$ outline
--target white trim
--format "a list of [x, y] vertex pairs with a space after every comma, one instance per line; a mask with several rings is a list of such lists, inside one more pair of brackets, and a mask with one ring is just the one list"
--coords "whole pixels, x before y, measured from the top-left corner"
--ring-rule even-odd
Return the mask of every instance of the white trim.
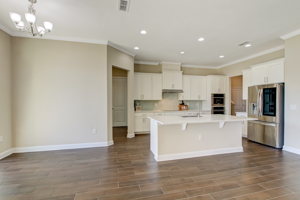
[[20, 153], [31, 152], [50, 151], [60, 150], [75, 149], [91, 148], [98, 147], [106, 147], [111, 145], [114, 143], [111, 141], [107, 142], [88, 143], [70, 144], [54, 145], [38, 146], [24, 147], [20, 147], [14, 148], [14, 153]]
[[4, 158], [9, 156], [10, 155], [14, 153], [14, 149], [12, 148], [9, 149], [1, 153], [0, 154], [0, 160]]
[[161, 64], [164, 65], [162, 64], [175, 65], [180, 65], [183, 63], [177, 62], [171, 62], [167, 61], [163, 61], [159, 63]]
[[284, 146], [283, 149], [285, 151], [293, 153], [298, 154], [300, 155], [300, 149], [289, 146]]
[[275, 47], [258, 53], [256, 54], [254, 54], [250, 56], [240, 59], [234, 61], [223, 65], [221, 65], [215, 68], [219, 69], [223, 68], [227, 66], [243, 62], [257, 57], [277, 51], [284, 49], [284, 45], [282, 45]]
[[235, 148], [226, 148], [210, 150], [200, 151], [183, 153], [173, 154], [158, 155], [154, 155], [155, 160], [158, 161], [164, 161], [173, 160], [190, 158], [208, 156], [222, 154], [227, 154], [232, 153], [243, 152], [243, 147], [237, 147]]
[[207, 69], [217, 69], [217, 67], [215, 66], [202, 66], [196, 65], [184, 64], [180, 67], [192, 68]]
[[156, 66], [160, 64], [160, 62], [156, 62], [144, 61], [134, 61], [135, 64], [139, 64], [150, 65], [155, 65]]
[[11, 36], [13, 35], [13, 31], [1, 24], [0, 25], [0, 30], [4, 31], [6, 33]]
[[127, 134], [127, 138], [134, 138], [135, 136], [135, 134]]
[[293, 31], [287, 34], [283, 35], [280, 37], [282, 40], [286, 40], [296, 36], [299, 35], [300, 35], [300, 29]]
[[133, 57], [135, 57], [136, 54], [132, 53], [131, 52], [124, 49], [118, 45], [113, 43], [110, 41], [108, 41], [108, 46], [110, 46], [120, 51]]

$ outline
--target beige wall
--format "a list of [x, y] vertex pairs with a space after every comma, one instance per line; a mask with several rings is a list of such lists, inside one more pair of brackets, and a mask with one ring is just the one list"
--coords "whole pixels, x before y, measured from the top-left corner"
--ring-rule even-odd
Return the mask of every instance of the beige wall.
[[112, 76], [115, 77], [127, 77], [127, 71], [116, 67], [113, 67], [112, 70]]
[[[107, 142], [107, 78], [107, 47], [104, 45], [98, 45], [50, 40], [45, 40], [22, 38], [12, 38], [13, 82], [13, 131], [15, 138], [15, 147], [21, 147], [51, 145], [85, 143]], [[97, 128], [98, 134], [91, 133], [93, 128]]]
[[0, 142], [0, 154], [5, 151], [11, 148], [12, 144], [11, 120], [11, 53], [10, 55], [11, 49], [11, 40], [10, 36], [0, 30], [0, 136], [3, 137], [3, 142]]
[[[181, 69], [185, 75], [204, 75], [202, 76], [211, 75], [219, 75], [222, 73], [216, 69], [206, 69], [196, 68], [186, 67], [182, 67]], [[162, 73], [162, 66], [160, 65], [152, 65], [138, 64], [134, 64], [134, 71], [136, 72], [153, 73]]]
[[298, 149], [299, 154], [300, 152], [300, 125], [299, 121], [300, 117], [299, 118], [300, 102], [300, 81], [299, 77], [300, 71], [300, 36], [295, 37], [285, 41], [285, 147], [290, 147]]
[[267, 54], [242, 62], [236, 64], [230, 65], [220, 69], [219, 72], [226, 75], [231, 76], [236, 76], [241, 75], [243, 70], [249, 68], [250, 68], [250, 66], [257, 64], [284, 57], [284, 49], [277, 51]]
[[127, 72], [128, 82], [128, 95], [127, 93], [128, 100], [127, 98], [128, 106], [127, 105], [128, 113], [128, 137], [133, 137], [134, 135], [134, 60], [133, 56], [128, 56], [130, 55], [125, 54], [118, 50], [112, 47], [108, 46], [107, 49], [108, 57], [107, 62], [107, 78], [108, 76], [107, 83], [108, 87], [107, 96], [107, 103], [108, 101], [107, 108], [108, 130], [107, 135], [108, 133], [108, 139], [111, 140], [113, 139], [112, 127], [113, 123], [112, 112], [112, 69], [114, 66], [129, 71]]

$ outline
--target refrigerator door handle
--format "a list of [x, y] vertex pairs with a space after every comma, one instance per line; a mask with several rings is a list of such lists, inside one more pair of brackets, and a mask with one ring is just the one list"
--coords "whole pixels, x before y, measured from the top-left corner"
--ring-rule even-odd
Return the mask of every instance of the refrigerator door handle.
[[258, 115], [259, 117], [262, 116], [263, 102], [262, 96], [263, 90], [261, 89], [259, 90], [258, 99], [259, 97], [258, 106], [258, 110], [259, 108]]

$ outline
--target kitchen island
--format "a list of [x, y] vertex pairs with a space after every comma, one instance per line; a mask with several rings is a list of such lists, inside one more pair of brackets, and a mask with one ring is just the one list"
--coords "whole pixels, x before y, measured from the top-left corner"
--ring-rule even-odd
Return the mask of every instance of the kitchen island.
[[154, 155], [155, 160], [160, 161], [172, 160], [179, 159], [196, 157], [228, 153], [243, 152], [242, 141], [242, 131], [245, 120], [257, 120], [253, 118], [230, 116], [232, 115], [214, 115], [192, 116], [167, 116], [156, 116], [150, 117], [151, 124], [150, 133], [151, 150]]

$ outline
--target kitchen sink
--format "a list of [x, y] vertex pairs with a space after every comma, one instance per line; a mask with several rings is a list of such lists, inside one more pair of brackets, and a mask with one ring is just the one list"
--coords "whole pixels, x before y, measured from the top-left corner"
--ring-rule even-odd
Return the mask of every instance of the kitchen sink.
[[203, 116], [195, 115], [184, 115], [180, 117], [187, 118], [194, 118], [201, 117]]

